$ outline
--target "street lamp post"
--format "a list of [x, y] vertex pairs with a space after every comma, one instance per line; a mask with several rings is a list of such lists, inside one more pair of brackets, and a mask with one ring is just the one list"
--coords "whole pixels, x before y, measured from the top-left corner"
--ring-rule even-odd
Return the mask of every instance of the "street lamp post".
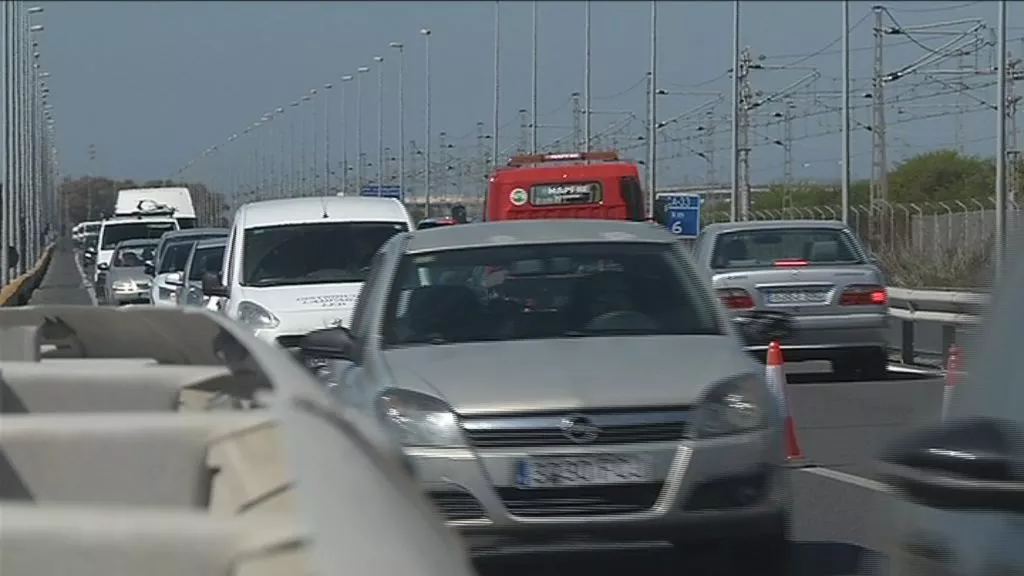
[[431, 30], [424, 28], [420, 32], [424, 37], [425, 71], [425, 134], [424, 141], [425, 157], [424, 180], [424, 202], [425, 216], [430, 218], [431, 190], [430, 174], [431, 166], [431, 149], [432, 145], [431, 136], [431, 94], [430, 61], [430, 42]]
[[362, 133], [362, 97], [363, 93], [362, 86], [362, 75], [369, 71], [369, 67], [358, 67], [356, 78], [357, 87], [356, 124], [357, 156], [357, 194], [361, 194], [363, 186], [363, 156]]
[[378, 119], [378, 124], [377, 128], [378, 132], [377, 181], [377, 195], [381, 196], [383, 192], [384, 176], [384, 166], [385, 162], [384, 153], [384, 115], [383, 111], [384, 103], [384, 58], [381, 56], [374, 56], [373, 59], [378, 65], [378, 101], [377, 105]]
[[398, 85], [399, 131], [399, 178], [400, 200], [405, 203], [406, 188], [405, 190], [405, 158], [406, 154], [405, 137], [405, 115], [404, 92], [404, 44], [397, 42], [391, 42], [389, 46], [398, 51], [399, 57]]
[[348, 189], [348, 168], [349, 170], [347, 147], [347, 135], [348, 125], [346, 103], [346, 86], [353, 79], [353, 75], [343, 75], [341, 78], [340, 92], [341, 132], [341, 150], [342, 160], [341, 165], [342, 174], [341, 183], [342, 193], [347, 195]]
[[331, 157], [330, 150], [331, 146], [330, 133], [330, 99], [328, 95], [333, 86], [330, 82], [323, 85], [324, 93], [324, 121], [323, 125], [324, 133], [325, 152], [324, 156], [325, 160], [324, 173], [324, 195], [330, 195], [331, 181]]

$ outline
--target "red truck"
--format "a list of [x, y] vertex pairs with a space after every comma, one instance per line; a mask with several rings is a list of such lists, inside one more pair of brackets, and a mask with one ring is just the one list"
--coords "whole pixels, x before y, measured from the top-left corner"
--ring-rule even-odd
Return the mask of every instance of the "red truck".
[[645, 220], [645, 197], [640, 183], [638, 167], [635, 163], [620, 160], [616, 152], [590, 152], [517, 156], [510, 159], [507, 167], [499, 169], [490, 179], [486, 219], [490, 221], [520, 219], [599, 219], [641, 221]]

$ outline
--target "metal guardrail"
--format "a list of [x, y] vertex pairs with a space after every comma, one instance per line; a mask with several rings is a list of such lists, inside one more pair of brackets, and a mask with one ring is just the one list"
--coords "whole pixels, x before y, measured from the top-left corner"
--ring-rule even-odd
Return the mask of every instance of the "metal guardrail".
[[42, 256], [33, 267], [20, 276], [14, 279], [8, 284], [0, 288], [0, 307], [13, 306], [19, 306], [27, 304], [32, 292], [37, 288], [45, 273], [55, 249], [56, 244], [51, 244], [44, 249]]
[[[984, 310], [990, 303], [990, 295], [982, 293], [908, 289], [893, 287], [887, 287], [890, 303], [890, 314], [898, 323], [900, 335], [897, 350], [901, 361], [905, 364], [921, 364], [921, 356], [932, 357], [938, 355], [942, 358], [953, 344], [957, 344], [957, 330], [978, 326]], [[923, 351], [916, 345], [917, 327], [923, 323], [938, 325], [936, 329], [940, 331], [940, 350]]]

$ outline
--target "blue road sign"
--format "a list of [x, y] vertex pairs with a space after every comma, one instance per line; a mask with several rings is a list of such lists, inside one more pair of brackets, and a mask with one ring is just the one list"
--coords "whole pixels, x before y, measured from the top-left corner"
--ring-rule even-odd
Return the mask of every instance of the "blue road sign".
[[393, 198], [403, 200], [403, 194], [401, 188], [398, 186], [364, 186], [360, 192], [360, 196], [369, 197], [380, 197]]
[[684, 237], [694, 238], [700, 233], [701, 209], [701, 198], [698, 194], [682, 193], [664, 193], [657, 195], [664, 200], [667, 213], [667, 227], [671, 233]]

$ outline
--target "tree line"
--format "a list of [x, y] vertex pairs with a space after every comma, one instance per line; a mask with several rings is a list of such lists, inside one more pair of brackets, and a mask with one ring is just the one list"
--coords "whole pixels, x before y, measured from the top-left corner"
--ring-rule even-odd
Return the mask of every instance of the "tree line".
[[[896, 204], [948, 202], [991, 198], [995, 188], [995, 162], [993, 158], [962, 154], [954, 150], [938, 150], [913, 156], [896, 165], [888, 174], [888, 201]], [[793, 208], [807, 208], [821, 206], [838, 206], [841, 202], [841, 188], [839, 183], [822, 185], [818, 184], [776, 185], [752, 198], [752, 210], [779, 210], [783, 208], [783, 199], [788, 194]], [[867, 205], [870, 199], [870, 180], [851, 181], [850, 194], [851, 205]], [[1016, 166], [1008, 166], [1011, 182], [1014, 174], [1024, 175], [1024, 163], [1018, 162]]]

